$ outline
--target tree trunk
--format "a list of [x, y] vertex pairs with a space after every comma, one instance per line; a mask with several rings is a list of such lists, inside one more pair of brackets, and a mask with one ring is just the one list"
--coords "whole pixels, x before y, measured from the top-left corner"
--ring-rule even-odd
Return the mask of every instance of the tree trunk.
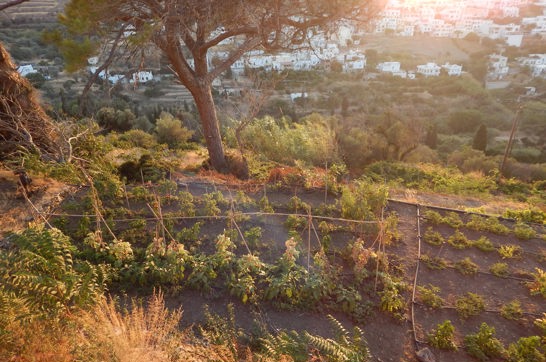
[[214, 169], [220, 172], [227, 172], [229, 171], [224, 152], [216, 110], [211, 90], [211, 85], [205, 82], [199, 82], [197, 87], [190, 90], [196, 103], [196, 106], [199, 113], [211, 164]]
[[4, 46], [0, 42], [0, 157], [7, 157], [19, 151], [24, 150], [40, 154], [45, 153], [57, 158], [60, 153], [58, 143], [59, 137], [52, 121], [46, 114], [38, 101], [36, 92], [30, 83], [17, 72], [16, 68]]

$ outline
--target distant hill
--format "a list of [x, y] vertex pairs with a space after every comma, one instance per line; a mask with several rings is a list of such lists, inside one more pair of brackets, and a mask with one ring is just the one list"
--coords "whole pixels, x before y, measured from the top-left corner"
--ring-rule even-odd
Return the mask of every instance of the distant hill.
[[[32, 20], [35, 21], [50, 21], [56, 19], [57, 14], [61, 12], [68, 0], [31, 0], [10, 8], [0, 13], [0, 20], [10, 20], [14, 22], [27, 22]], [[0, 0], [0, 4], [8, 2], [10, 0]]]

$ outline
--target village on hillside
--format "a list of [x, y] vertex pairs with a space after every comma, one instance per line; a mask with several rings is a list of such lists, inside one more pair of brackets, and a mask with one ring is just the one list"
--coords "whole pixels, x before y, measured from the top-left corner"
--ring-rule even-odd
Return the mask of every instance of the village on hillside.
[[[459, 76], [465, 72], [462, 65], [455, 61], [438, 64], [434, 58], [411, 69], [404, 69], [400, 61], [396, 59], [372, 64], [367, 60], [366, 36], [377, 35], [386, 35], [394, 37], [420, 37], [488, 40], [497, 41], [499, 52], [490, 54], [485, 85], [489, 88], [501, 88], [510, 85], [504, 78], [525, 68], [532, 77], [546, 77], [546, 53], [534, 54], [518, 57], [515, 62], [509, 62], [509, 58], [501, 52], [508, 47], [520, 48], [525, 38], [546, 38], [546, 1], [504, 0], [457, 1], [435, 0], [414, 2], [410, 1], [390, 0], [372, 23], [364, 27], [348, 22], [341, 25], [335, 34], [308, 34], [308, 44], [300, 49], [272, 54], [259, 50], [248, 52], [231, 66], [228, 78], [232, 79], [244, 75], [246, 69], [261, 69], [267, 71], [282, 71], [286, 70], [303, 71], [338, 68], [344, 72], [365, 72], [369, 74], [385, 73], [397, 77], [413, 79], [418, 76], [433, 77], [442, 75]], [[135, 85], [161, 80], [159, 66], [153, 67], [127, 73], [127, 69], [101, 70], [98, 76], [114, 84], [120, 82]], [[241, 40], [229, 38], [218, 45], [208, 56], [209, 67], [219, 60], [228, 58], [232, 43]], [[214, 87], [221, 93], [230, 94], [237, 90], [229, 83], [220, 78], [215, 80]], [[41, 71], [36, 64], [22, 64], [18, 70], [23, 76]], [[88, 59], [88, 71], [93, 74], [96, 70], [104, 53]], [[123, 36], [129, 37], [134, 34], [129, 28]], [[525, 16], [531, 8], [533, 16]], [[522, 8], [527, 9], [523, 15]]]

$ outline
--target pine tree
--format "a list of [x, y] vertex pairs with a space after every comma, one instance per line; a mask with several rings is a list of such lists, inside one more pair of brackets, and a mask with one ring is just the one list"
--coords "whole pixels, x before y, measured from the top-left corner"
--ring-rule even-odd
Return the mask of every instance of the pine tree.
[[485, 151], [487, 147], [487, 129], [485, 125], [481, 124], [476, 133], [473, 140], [472, 147], [474, 149], [479, 150], [485, 152]]

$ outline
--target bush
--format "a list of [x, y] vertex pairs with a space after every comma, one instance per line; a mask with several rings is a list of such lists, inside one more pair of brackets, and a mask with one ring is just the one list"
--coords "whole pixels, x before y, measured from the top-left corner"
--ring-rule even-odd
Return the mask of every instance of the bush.
[[466, 295], [457, 299], [455, 305], [457, 311], [460, 317], [465, 319], [471, 316], [476, 315], [480, 313], [485, 310], [485, 303], [482, 296], [467, 291]]
[[358, 220], [375, 220], [380, 214], [383, 208], [386, 206], [388, 194], [388, 190], [385, 186], [373, 184], [363, 180], [359, 180], [354, 183], [354, 188], [344, 187], [340, 201], [341, 207], [341, 213], [343, 218]]
[[508, 362], [542, 362], [546, 360], [546, 346], [541, 340], [539, 336], [531, 336], [529, 337], [523, 337], [519, 338], [517, 342], [510, 344], [507, 350], [508, 358]]
[[443, 219], [443, 223], [453, 228], [458, 228], [464, 225], [464, 224], [457, 213], [455, 212], [448, 212], [444, 218]]
[[496, 276], [506, 278], [509, 274], [509, 268], [508, 264], [504, 263], [496, 263], [492, 264], [489, 270], [490, 272]]
[[110, 107], [103, 107], [96, 113], [96, 117], [98, 124], [108, 130], [118, 131], [122, 131], [122, 132], [130, 130], [133, 127], [136, 117], [133, 112], [129, 109], [120, 110]]
[[[14, 303], [23, 303], [25, 307], [17, 317], [26, 320], [38, 317], [56, 318], [76, 307], [86, 307], [93, 304], [102, 296], [108, 276], [104, 266], [94, 266], [76, 259], [76, 249], [68, 236], [57, 229], [47, 229], [42, 225], [37, 225], [9, 238], [13, 246], [8, 253], [3, 251], [0, 257], [0, 281], [2, 286], [0, 290]], [[7, 307], [8, 303], [1, 308]]]
[[435, 270], [439, 270], [447, 268], [448, 264], [446, 260], [442, 258], [438, 257], [431, 257], [425, 254], [421, 256], [421, 261], [425, 263], [429, 269]]
[[463, 249], [472, 245], [472, 244], [466, 237], [463, 233], [458, 230], [454, 230], [456, 231], [448, 238], [447, 242], [455, 248], [458, 249]]
[[480, 250], [485, 252], [489, 252], [495, 250], [495, 248], [491, 241], [485, 236], [481, 236], [478, 240], [473, 241], [472, 244], [474, 246]]
[[530, 222], [542, 224], [542, 223], [546, 222], [546, 212], [539, 209], [514, 210], [513, 210], [508, 209], [503, 213], [503, 217], [515, 219], [520, 222]]
[[521, 303], [517, 300], [514, 300], [502, 306], [501, 311], [501, 315], [505, 318], [511, 320], [516, 320], [520, 319], [523, 315], [523, 312], [521, 307]]
[[488, 361], [489, 359], [503, 356], [504, 352], [504, 347], [498, 339], [494, 337], [495, 333], [495, 327], [489, 327], [486, 323], [482, 323], [479, 330], [476, 334], [469, 334], [464, 339], [464, 344], [468, 353], [481, 361]]
[[243, 143], [265, 157], [270, 160], [287, 164], [293, 164], [296, 159], [308, 164], [323, 166], [325, 161], [332, 162], [337, 160], [335, 133], [330, 125], [331, 120], [316, 114], [307, 117], [300, 123], [291, 123], [285, 119], [277, 121], [270, 117], [266, 117], [256, 120], [244, 129], [242, 133]]
[[480, 231], [486, 231], [494, 233], [500, 235], [506, 235], [510, 233], [510, 229], [500, 223], [499, 219], [495, 217], [488, 217], [486, 218], [482, 216], [476, 215], [472, 215], [470, 221], [466, 223], [466, 227], [470, 229]]
[[[150, 149], [158, 145], [154, 137], [150, 134], [142, 130], [138, 129], [133, 129], [119, 135], [118, 140], [119, 141], [123, 142], [132, 147], [138, 147], [150, 150]], [[122, 144], [117, 146], [122, 147]]]
[[427, 335], [427, 340], [432, 346], [436, 348], [450, 350], [457, 350], [457, 347], [453, 341], [455, 329], [450, 320], [447, 320], [442, 323], [437, 325], [437, 328]]
[[473, 275], [477, 273], [479, 269], [478, 265], [476, 263], [472, 262], [470, 258], [467, 257], [455, 263], [455, 267], [461, 274], [466, 275]]
[[536, 231], [530, 226], [526, 224], [520, 223], [518, 223], [514, 228], [514, 233], [518, 239], [523, 240], [527, 240], [535, 238], [537, 235]]
[[498, 252], [502, 259], [512, 259], [521, 258], [523, 251], [521, 247], [517, 245], [503, 245], [499, 247]]
[[424, 304], [433, 308], [440, 308], [444, 303], [443, 299], [437, 294], [440, 293], [440, 288], [430, 284], [426, 286], [417, 286], [417, 290], [418, 290], [421, 300]]
[[531, 295], [542, 295], [545, 299], [546, 297], [546, 272], [539, 268], [535, 268], [536, 272], [532, 274], [534, 281], [528, 283], [528, 286], [531, 293]]
[[440, 233], [433, 230], [430, 226], [425, 233], [424, 237], [424, 241], [432, 245], [438, 246], [443, 244], [446, 241]]
[[427, 210], [424, 214], [425, 219], [435, 225], [439, 225], [439, 224], [443, 223], [443, 218], [438, 212], [431, 210]]
[[167, 144], [170, 148], [177, 148], [185, 145], [191, 139], [193, 132], [182, 126], [182, 122], [178, 119], [174, 118], [171, 114], [166, 112], [162, 112], [158, 120], [157, 119], [155, 130], [158, 142]]
[[467, 133], [474, 132], [483, 121], [485, 117], [483, 113], [476, 109], [467, 109], [469, 110], [458, 111], [451, 113], [448, 118], [447, 123], [451, 130], [455, 133]]
[[448, 165], [456, 166], [461, 171], [466, 173], [473, 172], [480, 172], [487, 175], [498, 169], [499, 160], [495, 158], [486, 156], [483, 152], [465, 146], [462, 150], [455, 151], [448, 157]]

